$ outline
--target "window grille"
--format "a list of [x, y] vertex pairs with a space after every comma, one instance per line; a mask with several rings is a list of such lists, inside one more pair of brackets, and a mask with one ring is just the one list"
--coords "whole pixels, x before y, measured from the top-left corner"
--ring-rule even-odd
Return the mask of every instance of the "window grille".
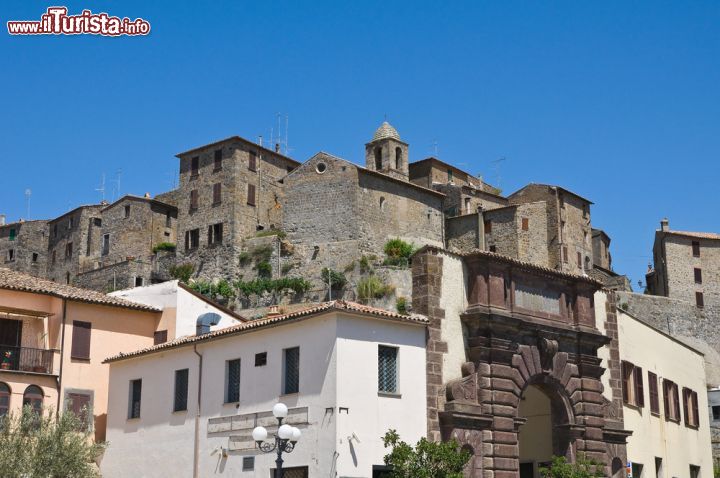
[[226, 395], [226, 403], [230, 403], [239, 402], [240, 388], [240, 359], [227, 361], [227, 380], [226, 384], [227, 388]]
[[285, 369], [284, 394], [299, 393], [299, 377], [300, 371], [299, 347], [293, 347], [295, 348], [285, 349], [284, 353], [285, 357]]
[[378, 369], [379, 391], [387, 393], [396, 393], [398, 388], [397, 385], [397, 357], [398, 349], [394, 347], [379, 346], [378, 353]]
[[187, 410], [188, 388], [188, 383], [189, 369], [183, 369], [175, 371], [175, 388], [174, 405], [173, 410], [174, 412]]

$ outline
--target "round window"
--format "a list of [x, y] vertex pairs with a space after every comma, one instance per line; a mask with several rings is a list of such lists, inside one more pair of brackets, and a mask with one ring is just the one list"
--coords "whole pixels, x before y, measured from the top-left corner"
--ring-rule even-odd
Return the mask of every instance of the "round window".
[[321, 162], [316, 165], [316, 171], [321, 174], [325, 172], [327, 168], [326, 164], [322, 162]]

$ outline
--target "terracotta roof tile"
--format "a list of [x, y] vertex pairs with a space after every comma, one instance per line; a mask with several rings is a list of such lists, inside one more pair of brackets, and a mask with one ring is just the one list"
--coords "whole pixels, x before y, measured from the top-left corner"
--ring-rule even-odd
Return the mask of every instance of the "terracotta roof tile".
[[120, 307], [137, 310], [156, 312], [160, 312], [160, 309], [150, 306], [107, 295], [99, 292], [56, 283], [48, 280], [38, 278], [5, 268], [0, 268], [0, 289], [10, 290], [48, 295], [69, 300], [94, 304]]
[[424, 316], [416, 315], [405, 315], [348, 301], [337, 300], [320, 304], [290, 313], [272, 316], [246, 322], [214, 331], [200, 336], [193, 335], [178, 338], [173, 341], [156, 345], [128, 353], [122, 353], [107, 358], [103, 363], [113, 362], [194, 343], [207, 341], [215, 338], [244, 333], [253, 330], [280, 324], [293, 322], [295, 320], [334, 310], [355, 312], [370, 316], [396, 321], [425, 325], [430, 322]]
[[716, 239], [716, 240], [720, 239], [720, 234], [716, 233], [702, 232], [698, 232], [682, 231], [674, 230], [664, 231], [658, 230], [658, 232], [664, 232], [669, 234], [673, 234], [704, 239]]

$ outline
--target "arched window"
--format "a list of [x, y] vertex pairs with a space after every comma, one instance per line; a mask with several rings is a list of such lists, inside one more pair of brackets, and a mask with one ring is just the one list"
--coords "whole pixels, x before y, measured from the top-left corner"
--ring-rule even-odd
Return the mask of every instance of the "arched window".
[[42, 410], [44, 396], [41, 388], [35, 385], [29, 385], [25, 390], [23, 397], [23, 407], [29, 406], [36, 412], [41, 414]]
[[395, 169], [400, 170], [402, 167], [402, 150], [400, 147], [396, 147], [395, 152]]
[[380, 200], [380, 210], [383, 211], [385, 210], [386, 201], [384, 197], [381, 197]]
[[0, 417], [1, 417], [7, 414], [9, 410], [10, 398], [11, 391], [8, 385], [0, 381]]
[[382, 152], [381, 147], [376, 147], [374, 152], [375, 158], [375, 169], [378, 170], [378, 171], [382, 169]]

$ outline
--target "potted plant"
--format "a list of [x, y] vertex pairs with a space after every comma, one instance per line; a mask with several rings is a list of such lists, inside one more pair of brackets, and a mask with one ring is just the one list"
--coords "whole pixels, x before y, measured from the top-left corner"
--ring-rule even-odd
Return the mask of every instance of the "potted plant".
[[3, 354], [2, 361], [0, 364], [0, 369], [7, 370], [11, 369], [11, 364], [12, 352], [10, 351], [5, 351]]

